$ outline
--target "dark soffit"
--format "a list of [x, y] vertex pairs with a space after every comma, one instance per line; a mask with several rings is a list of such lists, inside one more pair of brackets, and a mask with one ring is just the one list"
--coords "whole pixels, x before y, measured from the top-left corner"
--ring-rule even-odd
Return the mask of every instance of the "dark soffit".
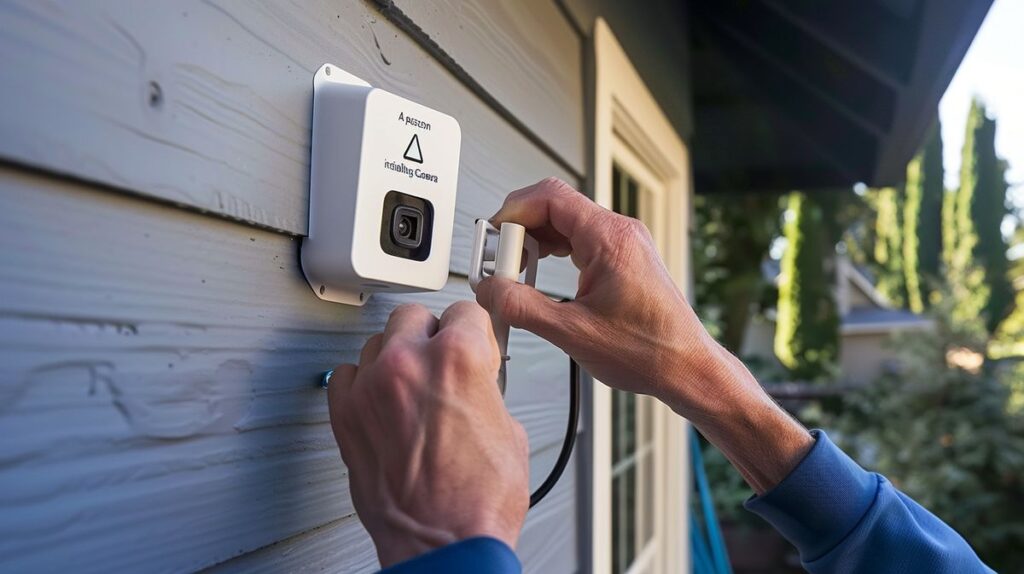
[[860, 182], [878, 186], [897, 183], [935, 118], [938, 102], [987, 13], [992, 0], [699, 0], [689, 3], [691, 71], [694, 99], [694, 135], [692, 147], [697, 192], [814, 190], [844, 187]]

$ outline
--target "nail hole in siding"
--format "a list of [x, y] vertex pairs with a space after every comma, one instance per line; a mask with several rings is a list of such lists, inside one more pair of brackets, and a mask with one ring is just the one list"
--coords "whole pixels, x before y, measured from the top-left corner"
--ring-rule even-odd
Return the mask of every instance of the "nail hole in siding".
[[320, 296], [325, 294], [325, 286], [323, 285], [321, 285], [319, 289]]
[[331, 76], [331, 69], [329, 66], [325, 68], [325, 74], [329, 76], [330, 74]]
[[148, 102], [151, 108], [159, 108], [163, 102], [162, 87], [155, 81], [149, 81]]

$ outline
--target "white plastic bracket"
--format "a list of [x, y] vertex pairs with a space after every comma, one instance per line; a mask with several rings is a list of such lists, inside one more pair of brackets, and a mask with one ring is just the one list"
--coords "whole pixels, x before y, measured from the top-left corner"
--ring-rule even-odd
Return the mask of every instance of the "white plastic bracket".
[[[368, 298], [368, 294], [358, 290], [352, 290], [339, 287], [327, 288], [326, 281], [320, 282], [307, 275], [307, 280], [317, 296], [321, 299], [338, 303], [356, 306], [362, 306]], [[368, 82], [332, 64], [325, 63], [315, 72], [313, 80], [314, 97], [324, 84], [332, 83], [366, 87], [372, 87]], [[311, 122], [316, 123], [315, 116]]]
[[[539, 243], [520, 225], [506, 222], [498, 229], [483, 219], [476, 219], [473, 246], [471, 252], [469, 279], [471, 289], [475, 292], [480, 282], [489, 275], [517, 281], [526, 269], [523, 283], [535, 287], [539, 255]], [[498, 380], [499, 391], [504, 395], [506, 384], [506, 366], [510, 358], [508, 354], [509, 326], [492, 313], [492, 326], [501, 354], [501, 363]], [[523, 259], [526, 255], [525, 266]]]

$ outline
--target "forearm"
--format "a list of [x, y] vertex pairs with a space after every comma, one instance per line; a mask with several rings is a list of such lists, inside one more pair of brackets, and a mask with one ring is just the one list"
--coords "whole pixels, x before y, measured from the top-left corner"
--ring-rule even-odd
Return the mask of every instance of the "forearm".
[[712, 444], [721, 450], [757, 494], [746, 503], [747, 508], [759, 514], [799, 549], [804, 566], [811, 572], [864, 571], [901, 571], [910, 563], [928, 572], [990, 572], [963, 539], [946, 524], [894, 489], [882, 476], [866, 472], [839, 450], [819, 430], [817, 438], [773, 402], [741, 362], [708, 337], [708, 343], [691, 345], [686, 358], [673, 366], [678, 374], [661, 399], [694, 424]]
[[757, 494], [762, 494], [783, 480], [809, 451], [815, 441], [808, 431], [775, 403], [738, 359], [707, 336], [697, 353], [691, 352], [674, 372], [665, 375], [672, 380], [665, 383], [666, 395], [659, 398], [697, 427], [705, 437], [727, 457]]
[[798, 549], [804, 568], [815, 574], [829, 574], [837, 572], [927, 572], [937, 574], [991, 573], [966, 542], [950, 527], [896, 489], [882, 476], [866, 471], [834, 445], [823, 431], [815, 431], [816, 441], [809, 452], [783, 481], [766, 493], [749, 499], [744, 506], [762, 517]]
[[[979, 564], [968, 546], [938, 520], [921, 519], [922, 528], [890, 528], [905, 522], [901, 507], [919, 519], [915, 505], [901, 502], [893, 489], [878, 489], [879, 479], [859, 468], [820, 434], [818, 440], [774, 403], [742, 364], [708, 335], [659, 257], [654, 240], [639, 221], [600, 208], [561, 181], [547, 180], [511, 194], [492, 222], [516, 222], [541, 240], [541, 252], [570, 256], [580, 271], [578, 294], [572, 302], [559, 304], [527, 285], [491, 277], [476, 290], [479, 303], [509, 325], [527, 329], [562, 348], [597, 379], [619, 390], [652, 395], [692, 422], [736, 467], [759, 495], [749, 504], [799, 547], [806, 562], [816, 571], [859, 571], [896, 571], [899, 564], [946, 564], [945, 572], [971, 571], [957, 566]], [[939, 545], [951, 554], [917, 551], [938, 535], [950, 543]], [[893, 495], [876, 505], [876, 493]]]

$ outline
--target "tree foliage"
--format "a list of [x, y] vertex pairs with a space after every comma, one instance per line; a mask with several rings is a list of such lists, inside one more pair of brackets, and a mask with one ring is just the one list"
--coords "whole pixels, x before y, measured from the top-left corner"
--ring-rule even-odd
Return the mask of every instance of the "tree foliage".
[[1007, 245], [1001, 233], [1002, 220], [1010, 213], [1006, 201], [1005, 163], [998, 158], [995, 151], [995, 121], [987, 117], [984, 105], [975, 99], [969, 113], [962, 159], [960, 187], [954, 195], [946, 198], [953, 203], [946, 206], [946, 217], [950, 226], [946, 246], [950, 251], [947, 260], [947, 282], [952, 286], [963, 287], [953, 292], [956, 307], [954, 313], [954, 320], [967, 320], [979, 312], [985, 319], [986, 327], [991, 334], [1012, 309], [1014, 293], [1008, 274]]
[[944, 173], [942, 155], [941, 124], [936, 121], [923, 148], [908, 165], [905, 189], [905, 203], [903, 207], [902, 247], [904, 276], [908, 308], [920, 314], [928, 305], [934, 288], [938, 285], [941, 267], [942, 229], [942, 214], [944, 190]]
[[768, 193], [736, 193], [697, 196], [695, 200], [696, 233], [693, 242], [695, 275], [700, 278], [696, 285], [696, 304], [703, 320], [711, 323], [721, 343], [732, 352], [739, 353], [751, 314], [762, 300], [765, 292], [774, 288], [761, 274], [761, 265], [779, 231], [780, 195]]
[[935, 332], [900, 341], [902, 373], [883, 377], [872, 385], [844, 399], [842, 412], [825, 425], [835, 429], [841, 446], [867, 468], [883, 473], [898, 487], [960, 532], [988, 564], [1000, 571], [1015, 571], [1024, 561], [1024, 440], [1024, 422], [1020, 394], [1024, 386], [1024, 370], [1022, 366], [972, 371], [949, 365], [948, 351], [976, 352], [983, 347], [986, 335], [978, 317], [967, 324], [953, 322], [948, 301], [933, 310], [939, 324]]
[[1015, 302], [1013, 310], [1009, 316], [1001, 323], [993, 337], [993, 341], [990, 347], [990, 355], [1001, 357], [1011, 356], [1018, 357], [1024, 357], [1024, 220], [1019, 219], [1012, 239], [1010, 252], [1014, 253], [1015, 257], [1010, 262], [1010, 278], [1016, 290]]
[[827, 266], [834, 253], [834, 244], [829, 241], [829, 231], [821, 206], [808, 196], [798, 191], [789, 195], [784, 233], [787, 243], [781, 267], [774, 348], [779, 361], [797, 378], [811, 380], [831, 374], [834, 370], [838, 354], [838, 337], [839, 317], [832, 291], [834, 275], [827, 273]]
[[888, 187], [869, 191], [869, 200], [875, 208], [874, 258], [878, 279], [876, 287], [894, 306], [901, 307], [905, 305], [907, 300], [907, 292], [903, 253], [903, 222], [905, 199], [904, 186]]

